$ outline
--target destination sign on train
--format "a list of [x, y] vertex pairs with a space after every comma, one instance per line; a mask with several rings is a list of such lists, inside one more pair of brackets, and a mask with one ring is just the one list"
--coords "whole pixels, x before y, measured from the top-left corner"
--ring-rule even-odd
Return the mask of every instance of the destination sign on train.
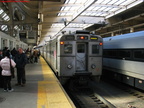
[[90, 39], [93, 40], [98, 40], [98, 38], [93, 36], [91, 36]]

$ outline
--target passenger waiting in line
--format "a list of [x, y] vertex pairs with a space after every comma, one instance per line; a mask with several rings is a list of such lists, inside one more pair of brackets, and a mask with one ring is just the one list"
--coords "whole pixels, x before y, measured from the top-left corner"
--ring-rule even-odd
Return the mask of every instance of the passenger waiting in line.
[[24, 53], [22, 48], [19, 48], [18, 51], [18, 53], [15, 57], [16, 66], [17, 70], [17, 82], [16, 86], [20, 86], [19, 85], [23, 87], [24, 85], [25, 87], [26, 82], [25, 69], [25, 67], [27, 63], [27, 58], [25, 53]]
[[11, 74], [12, 76], [10, 69], [10, 61], [13, 68], [14, 66], [15, 68], [16, 63], [11, 59], [10, 58], [10, 52], [8, 49], [5, 54], [5, 57], [0, 61], [0, 65], [2, 68], [2, 74], [4, 82], [4, 91], [7, 91], [12, 92], [14, 90], [11, 86]]

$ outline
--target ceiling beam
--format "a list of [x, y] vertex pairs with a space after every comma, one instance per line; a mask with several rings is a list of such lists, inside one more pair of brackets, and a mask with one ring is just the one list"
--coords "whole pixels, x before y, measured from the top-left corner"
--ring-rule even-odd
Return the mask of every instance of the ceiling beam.
[[[144, 26], [144, 23], [140, 24], [139, 24], [128, 27], [121, 29], [124, 30], [125, 30], [129, 29], [133, 27], [134, 28], [142, 26]], [[100, 35], [104, 35], [109, 34], [113, 32], [117, 32], [122, 30], [120, 29], [118, 29], [116, 30], [110, 31], [105, 33], [101, 33]]]
[[[67, 10], [63, 11], [53, 10], [54, 11], [48, 10], [50, 11], [42, 12], [47, 16], [46, 14], [52, 14], [55, 13], [53, 14], [58, 13], [75, 13], [75, 11], [71, 11]], [[85, 13], [111, 13], [108, 11], [103, 11], [105, 10], [101, 11], [90, 10], [86, 10]]]
[[[46, 3], [42, 6], [44, 6], [44, 11], [45, 11], [50, 8], [55, 7], [78, 7], [84, 5], [79, 3], [78, 5], [78, 3], [76, 4], [71, 4], [73, 3], [69, 4], [64, 4], [60, 3], [56, 4], [57, 3], [51, 4], [46, 4]], [[96, 7], [94, 6], [99, 7], [110, 7], [117, 8], [122, 7], [120, 8], [125, 7], [127, 7], [125, 5], [121, 5], [107, 4], [95, 3], [91, 6]]]

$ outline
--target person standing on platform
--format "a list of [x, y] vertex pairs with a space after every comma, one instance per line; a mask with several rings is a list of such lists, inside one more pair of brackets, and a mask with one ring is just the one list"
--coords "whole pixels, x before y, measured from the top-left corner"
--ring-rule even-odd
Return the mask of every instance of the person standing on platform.
[[20, 49], [19, 47], [18, 52], [18, 53], [15, 57], [16, 66], [17, 70], [17, 82], [16, 86], [20, 86], [24, 87], [26, 83], [25, 69], [26, 63], [27, 63], [27, 59], [26, 55], [21, 47]]
[[16, 63], [11, 59], [10, 58], [10, 52], [8, 49], [5, 53], [5, 57], [0, 61], [0, 65], [2, 69], [2, 73], [4, 84], [4, 91], [12, 92], [14, 89], [12, 89], [11, 84], [11, 76], [12, 78], [11, 74], [12, 76], [10, 69], [10, 63], [11, 61], [11, 66], [14, 67], [15, 67]]
[[0, 52], [0, 61], [3, 57], [3, 54], [1, 49]]
[[[2, 73], [2, 68], [0, 66], [0, 87], [3, 88], [3, 83], [4, 85]], [[2, 58], [3, 60], [3, 52], [4, 51], [0, 50], [0, 62], [1, 60]]]
[[14, 60], [16, 53], [17, 55], [17, 51], [14, 47], [12, 51], [11, 50], [12, 59]]
[[3, 52], [3, 57], [5, 57], [5, 55], [8, 49], [8, 47], [4, 47]]
[[38, 50], [35, 49], [33, 52], [34, 59], [34, 63], [38, 63]]

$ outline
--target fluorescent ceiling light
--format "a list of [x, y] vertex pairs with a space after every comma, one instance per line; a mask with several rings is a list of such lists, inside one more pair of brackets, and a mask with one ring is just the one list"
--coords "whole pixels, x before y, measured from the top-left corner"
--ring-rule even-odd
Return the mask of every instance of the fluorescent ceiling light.
[[87, 26], [94, 25], [92, 24], [80, 24], [74, 23], [76, 24], [73, 23], [71, 24], [69, 24], [68, 27], [73, 28], [83, 28]]
[[127, 9], [135, 6], [143, 2], [144, 2], [143, 0], [140, 0], [136, 1], [127, 6]]
[[78, 9], [78, 7], [71, 7], [70, 10], [73, 11]]
[[65, 7], [64, 10], [66, 10], [66, 11], [70, 9], [70, 7]]
[[106, 4], [110, 2], [111, 1], [113, 0], [105, 0], [101, 3], [104, 4]]
[[97, 0], [96, 3], [101, 3], [107, 0]]
[[8, 16], [4, 17], [5, 22], [6, 21], [9, 21], [10, 20], [9, 16]]
[[55, 28], [60, 28], [64, 27], [64, 24], [52, 24], [52, 26], [50, 27]]
[[101, 11], [105, 11], [106, 7], [102, 7], [98, 9]]
[[76, 0], [69, 0], [69, 3], [75, 3]]
[[[111, 8], [107, 11], [113, 11], [113, 12], [119, 9], [117, 8]], [[107, 9], [106, 8], [106, 10], [107, 10]]]
[[92, 10], [97, 10], [101, 7], [96, 7]]
[[120, 5], [126, 1], [127, 0], [120, 0], [115, 3], [116, 5]]
[[7, 14], [5, 12], [2, 16], [3, 19]]
[[113, 4], [117, 2], [118, 1], [120, 0], [112, 0], [107, 4]]
[[90, 11], [95, 7], [93, 7], [92, 6], [87, 9], [89, 11]]
[[4, 12], [3, 9], [0, 9], [0, 14], [2, 14]]
[[7, 30], [7, 25], [3, 25], [2, 24], [1, 29], [3, 32], [6, 28]]

